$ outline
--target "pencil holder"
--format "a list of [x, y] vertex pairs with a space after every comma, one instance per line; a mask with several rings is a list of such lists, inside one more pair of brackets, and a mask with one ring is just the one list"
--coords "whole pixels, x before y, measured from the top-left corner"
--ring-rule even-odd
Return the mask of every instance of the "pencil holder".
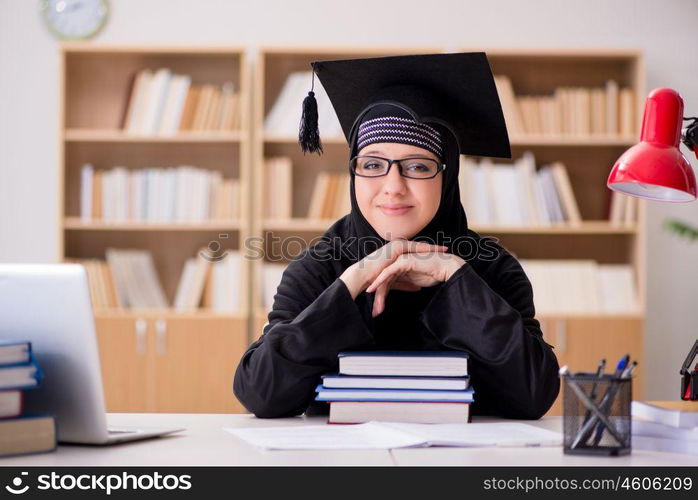
[[599, 376], [595, 374], [578, 373], [576, 374], [563, 376], [564, 384], [563, 404], [564, 408], [564, 454], [584, 454], [614, 456], [627, 455], [631, 450], [631, 422], [632, 378], [621, 378], [610, 375]]

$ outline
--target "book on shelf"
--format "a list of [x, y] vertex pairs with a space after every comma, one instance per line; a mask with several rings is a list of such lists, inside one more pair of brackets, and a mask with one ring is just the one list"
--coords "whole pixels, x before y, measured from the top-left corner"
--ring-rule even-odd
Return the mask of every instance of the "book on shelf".
[[65, 262], [69, 262], [81, 264], [85, 268], [88, 278], [88, 282], [92, 305], [96, 309], [118, 309], [122, 307], [121, 301], [116, 289], [111, 269], [106, 261], [98, 259], [65, 259]]
[[182, 270], [175, 297], [174, 306], [175, 310], [186, 310], [197, 309], [200, 305], [202, 300], [205, 284], [210, 275], [211, 261], [199, 255], [186, 260]]
[[0, 419], [0, 456], [10, 456], [24, 454], [46, 452], [55, 450], [57, 445], [56, 434], [56, 426], [55, 417], [48, 415], [25, 415], [20, 417]]
[[283, 156], [279, 156], [264, 159], [264, 177], [265, 190], [264, 199], [266, 204], [264, 208], [264, 216], [268, 218], [277, 219], [287, 219], [292, 217], [292, 190], [293, 182], [291, 158]]
[[548, 95], [516, 95], [512, 80], [507, 75], [495, 75], [495, 81], [509, 132], [512, 136], [533, 135], [557, 137], [628, 136], [635, 135], [637, 129], [634, 91], [628, 87], [622, 87], [614, 80], [607, 80], [603, 86], [591, 87], [577, 87], [561, 86], [556, 88]]
[[[298, 125], [300, 117], [299, 106], [307, 95], [313, 72], [307, 71], [297, 71], [289, 74], [273, 105], [267, 113], [264, 122], [264, 133], [269, 136], [288, 138], [298, 138]], [[343, 137], [342, 129], [333, 107], [319, 79], [315, 78], [314, 89], [318, 112], [318, 126], [321, 137], [326, 138]]]
[[536, 171], [535, 158], [531, 152], [526, 152], [512, 164], [497, 164], [489, 159], [476, 160], [461, 155], [459, 181], [461, 201], [472, 224], [524, 227], [529, 226], [550, 226], [554, 224], [578, 225], [583, 222], [566, 166], [560, 162], [542, 166]]
[[240, 253], [237, 251], [226, 250], [224, 255], [219, 258], [212, 261], [210, 265], [210, 270], [205, 285], [203, 300], [203, 306], [212, 310], [217, 313], [236, 313], [241, 309], [240, 282], [242, 278], [242, 259]]
[[343, 351], [338, 354], [339, 362], [339, 374], [348, 375], [432, 376], [453, 377], [462, 377], [468, 375], [468, 354], [463, 352], [449, 351]]
[[698, 427], [698, 401], [632, 401], [631, 406], [631, 411], [633, 419], [641, 419], [667, 426], [677, 428], [689, 429]]
[[230, 221], [239, 219], [241, 207], [240, 199], [241, 195], [239, 179], [223, 178], [219, 171], [187, 166], [163, 168], [128, 169], [120, 166], [96, 172], [91, 164], [84, 164], [81, 172], [80, 217], [85, 222], [96, 220], [108, 222], [159, 223], [182, 223], [203, 222], [211, 220]]
[[262, 285], [261, 296], [262, 303], [266, 310], [270, 310], [273, 308], [274, 298], [282, 279], [283, 273], [287, 267], [287, 264], [267, 262], [263, 262], [261, 269], [261, 279]]
[[469, 386], [469, 377], [408, 377], [386, 376], [355, 376], [336, 374], [327, 374], [322, 376], [322, 385], [328, 389], [350, 388], [359, 389], [408, 389], [431, 390], [466, 390]]
[[618, 227], [631, 225], [636, 222], [638, 217], [639, 203], [638, 198], [611, 190], [610, 197], [609, 222], [614, 226]]
[[343, 216], [350, 212], [351, 208], [350, 193], [350, 178], [348, 174], [342, 173], [333, 173], [325, 171], [320, 171], [316, 177], [310, 200], [307, 216], [310, 219], [335, 219]]
[[[97, 259], [67, 259], [67, 261], [82, 264], [86, 269], [92, 302], [95, 309], [146, 308], [164, 309], [168, 307], [168, 302], [165, 296], [149, 252], [138, 250], [107, 249], [107, 262]], [[205, 249], [201, 249], [196, 256], [188, 259], [184, 262], [178, 283], [173, 304], [174, 309], [181, 311], [195, 310], [201, 307], [207, 308], [219, 313], [237, 313], [240, 309], [240, 282], [242, 278], [241, 257], [238, 251], [224, 250], [215, 255]]]
[[220, 85], [209, 84], [193, 85], [191, 75], [177, 75], [167, 68], [154, 70], [146, 68], [137, 73], [127, 95], [122, 128], [127, 134], [148, 136], [152, 135], [167, 136], [174, 135], [182, 131], [232, 131], [240, 128], [240, 95], [235, 90], [232, 82], [226, 82]]
[[133, 309], [167, 309], [169, 305], [157, 273], [151, 252], [137, 249], [123, 249], [107, 248], [106, 253], [106, 260], [112, 275], [119, 302], [123, 307]]
[[631, 314], [638, 312], [638, 301], [632, 266], [627, 264], [600, 264], [592, 260], [574, 259], [520, 259], [521, 264], [532, 285], [535, 298], [536, 312], [545, 314], [556, 313]]

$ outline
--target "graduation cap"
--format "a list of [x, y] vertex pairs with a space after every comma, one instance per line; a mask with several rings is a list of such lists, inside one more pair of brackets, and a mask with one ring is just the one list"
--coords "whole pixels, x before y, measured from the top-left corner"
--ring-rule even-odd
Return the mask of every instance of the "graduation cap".
[[[348, 143], [352, 144], [363, 115], [374, 106], [380, 104], [391, 104], [402, 108], [420, 123], [438, 123], [450, 130], [457, 140], [460, 154], [505, 158], [511, 158], [511, 151], [503, 113], [490, 67], [485, 52], [436, 54], [382, 57], [312, 62], [313, 78], [317, 74], [332, 103]], [[304, 152], [322, 152], [317, 120], [317, 105], [312, 88], [304, 102], [299, 134], [299, 142]]]

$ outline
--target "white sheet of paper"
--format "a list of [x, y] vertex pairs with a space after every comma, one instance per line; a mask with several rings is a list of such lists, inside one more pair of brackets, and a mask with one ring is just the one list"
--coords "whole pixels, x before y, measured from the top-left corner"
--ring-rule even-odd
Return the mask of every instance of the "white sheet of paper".
[[442, 446], [477, 447], [482, 446], [551, 446], [560, 445], [562, 441], [562, 434], [526, 424], [517, 423], [419, 424], [414, 424], [379, 422], [371, 422], [362, 424], [240, 428], [224, 428], [225, 431], [255, 446], [267, 449], [305, 450], [330, 449], [385, 449], [433, 445]]
[[378, 449], [385, 449], [425, 445], [424, 440], [407, 433], [388, 427], [376, 422], [368, 422], [363, 424], [299, 426], [281, 427], [236, 428], [223, 428], [228, 432], [253, 445], [267, 449]]
[[427, 424], [389, 423], [383, 422], [382, 425], [413, 434], [434, 446], [458, 446], [462, 447], [495, 446], [515, 447], [526, 446], [552, 446], [561, 445], [563, 436], [559, 433], [527, 424], [511, 422], [476, 423], [458, 424]]

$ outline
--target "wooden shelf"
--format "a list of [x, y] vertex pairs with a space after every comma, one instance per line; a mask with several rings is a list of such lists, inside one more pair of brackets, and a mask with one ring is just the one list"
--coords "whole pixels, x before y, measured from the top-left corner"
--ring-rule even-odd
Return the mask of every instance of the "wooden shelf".
[[[606, 221], [585, 221], [580, 225], [571, 226], [567, 225], [524, 227], [491, 225], [485, 226], [472, 226], [473, 231], [483, 234], [516, 234], [547, 235], [559, 234], [580, 235], [587, 234], [594, 235], [603, 234], [622, 235], [626, 234], [631, 235], [637, 233], [637, 224], [619, 225], [614, 225]], [[262, 224], [263, 230], [287, 232], [291, 231], [312, 232], [325, 231], [337, 220], [331, 219], [319, 219], [293, 218], [291, 219], [265, 219]]]
[[[510, 144], [513, 146], [525, 147], [532, 146], [571, 147], [630, 147], [638, 142], [638, 138], [634, 137], [598, 136], [542, 136], [528, 135], [526, 136], [510, 136]], [[299, 140], [295, 137], [291, 137], [264, 135], [264, 142], [268, 144], [297, 144]], [[347, 145], [345, 137], [321, 137], [323, 145]]]
[[198, 132], [181, 132], [176, 135], [169, 136], [145, 135], [135, 135], [126, 133], [120, 130], [98, 129], [67, 129], [65, 132], [65, 140], [68, 142], [97, 142], [120, 143], [217, 143], [238, 142], [247, 139], [247, 134], [242, 131], [226, 131], [216, 132], [212, 131]]
[[240, 222], [236, 221], [210, 221], [186, 223], [168, 223], [114, 222], [94, 221], [90, 222], [84, 221], [79, 217], [66, 217], [64, 221], [64, 227], [66, 230], [85, 231], [214, 231], [239, 230], [241, 226]]
[[203, 318], [242, 320], [247, 320], [247, 314], [243, 312], [231, 313], [223, 313], [214, 311], [209, 309], [187, 310], [177, 310], [171, 309], [95, 309], [95, 317], [103, 319], [108, 318], [128, 318], [135, 319], [143, 317], [146, 318], [179, 319], [192, 319]]

